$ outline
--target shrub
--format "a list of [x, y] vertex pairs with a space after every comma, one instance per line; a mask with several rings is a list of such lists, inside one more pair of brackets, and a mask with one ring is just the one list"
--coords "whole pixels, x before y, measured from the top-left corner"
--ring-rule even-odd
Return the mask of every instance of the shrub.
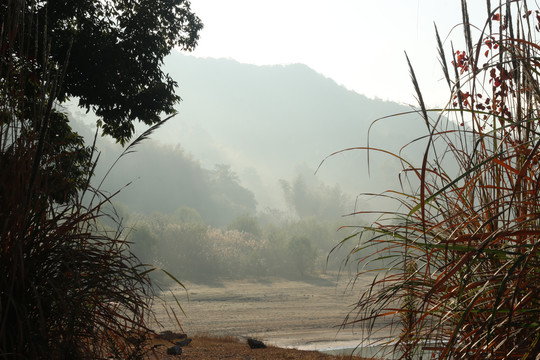
[[151, 229], [146, 224], [141, 224], [133, 228], [129, 234], [128, 240], [131, 242], [130, 249], [142, 262], [148, 264], [152, 264], [156, 258], [157, 249], [158, 243], [158, 239], [153, 233]]
[[173, 221], [180, 223], [204, 223], [203, 219], [198, 211], [192, 208], [186, 207], [179, 207], [172, 215]]
[[316, 249], [312, 245], [310, 239], [306, 237], [294, 237], [289, 241], [288, 248], [288, 252], [290, 264], [294, 272], [301, 276], [303, 276], [310, 272], [314, 270], [315, 261], [317, 257], [317, 253]]
[[218, 261], [216, 254], [212, 251], [212, 245], [208, 236], [208, 226], [201, 224], [192, 224], [188, 223], [179, 225], [171, 224], [165, 225], [159, 235], [160, 239], [158, 254], [159, 260], [163, 262], [165, 268], [176, 276], [185, 279], [189, 279], [197, 281], [206, 281], [211, 280], [218, 276], [219, 272]]
[[[121, 356], [128, 358], [139, 352], [140, 348], [126, 347], [129, 330], [139, 333], [147, 331], [146, 323], [152, 294], [148, 277], [135, 256], [128, 249], [120, 229], [104, 232], [97, 220], [104, 215], [102, 208], [108, 199], [83, 204], [83, 195], [74, 195], [66, 205], [51, 202], [50, 191], [55, 185], [49, 176], [33, 166], [38, 156], [36, 138], [29, 135], [17, 138], [15, 142], [0, 144], [0, 216], [2, 223], [0, 230], [0, 337], [0, 358], [22, 357], [27, 358], [75, 359], [104, 357], [119, 346], [125, 348]], [[13, 123], [4, 122], [0, 129], [0, 137], [4, 138], [12, 129]]]
[[259, 237], [261, 234], [261, 228], [256, 217], [248, 215], [249, 214], [245, 214], [237, 217], [228, 225], [228, 230], [237, 230], [241, 232], [245, 232], [253, 235]]

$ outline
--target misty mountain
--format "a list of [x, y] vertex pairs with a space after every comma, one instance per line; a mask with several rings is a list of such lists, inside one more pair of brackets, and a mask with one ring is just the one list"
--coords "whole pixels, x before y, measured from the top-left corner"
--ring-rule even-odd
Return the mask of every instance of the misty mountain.
[[[177, 93], [184, 99], [177, 107], [179, 114], [152, 135], [152, 140], [122, 160], [108, 177], [107, 188], [116, 189], [129, 181], [137, 180], [117, 198], [137, 211], [146, 207], [147, 211], [172, 211], [182, 206], [188, 206], [214, 217], [225, 210], [228, 219], [237, 214], [254, 211], [255, 200], [259, 210], [267, 208], [288, 208], [283, 179], [292, 183], [299, 175], [312, 193], [325, 184], [349, 194], [352, 204], [359, 193], [378, 192], [399, 187], [398, 174], [401, 165], [396, 158], [372, 151], [368, 159], [366, 150], [348, 151], [329, 158], [315, 174], [320, 162], [334, 152], [347, 148], [367, 146], [370, 124], [369, 146], [399, 153], [402, 146], [427, 133], [423, 120], [416, 114], [393, 117], [373, 123], [376, 118], [411, 111], [409, 107], [391, 102], [368, 98], [343, 87], [302, 64], [259, 66], [243, 64], [227, 59], [196, 58], [175, 52], [166, 59], [164, 69], [180, 84]], [[221, 185], [210, 188], [212, 172], [226, 165], [238, 188], [228, 187], [229, 195]], [[419, 142], [401, 154], [413, 162], [419, 163], [426, 144]], [[121, 152], [120, 147], [107, 142], [102, 158], [109, 158], [108, 163]], [[88, 120], [89, 116], [73, 110], [75, 118]], [[376, 208], [380, 205], [361, 201], [358, 206]], [[217, 208], [219, 201], [230, 204], [226, 209]], [[144, 127], [137, 127], [138, 134], [144, 131]], [[218, 195], [214, 192], [223, 192], [220, 200]]]
[[[354, 195], [364, 192], [379, 192], [398, 185], [399, 162], [387, 155], [370, 153], [370, 175], [367, 166], [367, 155], [365, 151], [348, 152], [328, 159], [315, 176], [314, 171], [325, 157], [341, 149], [368, 145], [368, 127], [379, 117], [411, 111], [409, 107], [386, 101], [370, 99], [347, 89], [302, 64], [263, 66], [249, 65], [226, 59], [197, 58], [175, 53], [166, 59], [165, 69], [179, 84], [178, 92], [184, 100], [178, 107], [179, 115], [167, 126], [167, 130], [159, 132], [156, 137], [161, 141], [180, 145], [208, 167], [221, 163], [231, 164], [233, 170], [238, 173], [242, 184], [254, 192], [260, 205], [276, 206], [282, 198], [278, 181], [283, 178], [290, 179], [301, 172], [307, 179], [315, 177], [321, 181], [333, 185], [337, 183], [348, 193]], [[398, 153], [403, 145], [428, 133], [422, 119], [416, 115], [407, 115], [383, 120], [373, 125], [370, 135], [370, 145]], [[423, 143], [419, 143], [407, 153], [414, 159], [425, 149]]]

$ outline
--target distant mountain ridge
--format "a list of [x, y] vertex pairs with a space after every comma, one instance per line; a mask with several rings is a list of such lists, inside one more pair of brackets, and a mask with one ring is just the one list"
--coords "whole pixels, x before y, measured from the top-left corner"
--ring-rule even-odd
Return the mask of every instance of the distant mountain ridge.
[[[386, 101], [370, 99], [347, 89], [302, 64], [263, 66], [242, 64], [230, 59], [199, 58], [175, 53], [166, 58], [164, 69], [179, 83], [178, 92], [184, 101], [178, 106], [179, 115], [155, 137], [161, 141], [180, 145], [207, 166], [219, 163], [231, 164], [245, 186], [254, 191], [259, 203], [271, 203], [271, 197], [263, 198], [269, 190], [278, 191], [277, 182], [279, 178], [290, 178], [302, 169], [311, 173], [326, 156], [341, 149], [367, 145], [367, 131], [373, 120], [383, 116], [410, 111], [409, 107]], [[323, 181], [331, 184], [338, 183], [348, 192], [354, 195], [366, 191], [381, 191], [396, 184], [397, 161], [385, 156], [371, 155], [371, 177], [367, 176], [367, 157], [363, 150], [330, 159], [316, 175]], [[398, 152], [401, 146], [415, 138], [427, 134], [424, 122], [417, 115], [409, 115], [384, 120], [374, 125], [370, 137], [370, 145]]]
[[[132, 154], [118, 164], [106, 183], [114, 191], [131, 181], [137, 180], [119, 196], [118, 200], [138, 211], [168, 211], [183, 206], [197, 207], [197, 198], [200, 198], [202, 213], [202, 203], [211, 203], [204, 195], [204, 187], [190, 190], [184, 187], [190, 182], [182, 178], [207, 173], [220, 164], [230, 165], [231, 175], [237, 174], [240, 185], [253, 192], [260, 211], [268, 207], [282, 209], [286, 207], [280, 179], [290, 181], [301, 174], [308, 184], [324, 183], [330, 186], [338, 184], [354, 203], [356, 194], [379, 192], [398, 186], [399, 161], [395, 158], [371, 151], [369, 171], [366, 150], [345, 152], [327, 160], [315, 175], [315, 169], [329, 154], [343, 149], [368, 145], [368, 131], [374, 120], [381, 117], [411, 111], [409, 107], [386, 101], [370, 99], [347, 89], [302, 64], [263, 66], [242, 64], [230, 59], [198, 58], [175, 52], [165, 59], [164, 70], [180, 84], [176, 92], [184, 99], [177, 107], [179, 113], [161, 128], [157, 130], [138, 153]], [[427, 134], [424, 121], [416, 114], [387, 118], [372, 125], [369, 145], [399, 153], [402, 146], [414, 139]], [[102, 155], [102, 163], [110, 165], [122, 149], [106, 141], [100, 147], [106, 151]], [[419, 142], [403, 155], [413, 161], [420, 162], [426, 142]], [[239, 212], [252, 208], [251, 200], [243, 200], [243, 205], [235, 205]], [[74, 109], [74, 117], [78, 119], [89, 117]], [[357, 206], [375, 208], [379, 205], [360, 202]], [[174, 156], [166, 156], [166, 151], [176, 152]], [[156, 147], [156, 143], [164, 143], [167, 147]], [[137, 130], [140, 134], [145, 128], [137, 126]], [[145, 169], [152, 169], [152, 174], [144, 173]], [[212, 209], [214, 216], [221, 210]], [[174, 184], [183, 184], [181, 190]]]

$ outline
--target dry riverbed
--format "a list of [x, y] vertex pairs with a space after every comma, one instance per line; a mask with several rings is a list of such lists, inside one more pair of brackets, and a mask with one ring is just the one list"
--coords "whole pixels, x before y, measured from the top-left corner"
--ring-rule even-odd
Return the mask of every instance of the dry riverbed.
[[[185, 283], [186, 290], [179, 287], [170, 289], [178, 298], [186, 315], [175, 309], [184, 331], [189, 334], [205, 333], [220, 336], [232, 336], [242, 338], [253, 337], [264, 341], [268, 344], [280, 347], [293, 347], [299, 349], [319, 349], [357, 346], [362, 340], [362, 330], [358, 327], [354, 328], [350, 327], [340, 328], [345, 318], [353, 309], [362, 287], [370, 283], [370, 278], [359, 280], [351, 290], [348, 277], [342, 276], [338, 279], [337, 273], [319, 277], [304, 281], [293, 281], [278, 279], [226, 281], [212, 285]], [[167, 329], [178, 331], [175, 318], [157, 306], [158, 319]], [[167, 295], [168, 303], [172, 304], [172, 295]]]

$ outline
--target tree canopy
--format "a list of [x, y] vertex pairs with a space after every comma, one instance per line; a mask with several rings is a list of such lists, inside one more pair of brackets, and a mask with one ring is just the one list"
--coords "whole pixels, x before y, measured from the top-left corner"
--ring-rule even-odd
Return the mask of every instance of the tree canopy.
[[[161, 70], [163, 59], [175, 47], [185, 50], [192, 50], [196, 45], [203, 22], [191, 11], [189, 0], [76, 0], [72, 1], [58, 0], [21, 2], [18, 7], [10, 6], [3, 0], [0, 6], [0, 15], [4, 23], [22, 17], [26, 31], [18, 39], [10, 39], [11, 54], [26, 56], [25, 62], [32, 64], [37, 77], [49, 67], [64, 70], [61, 88], [56, 92], [56, 100], [63, 102], [71, 97], [78, 98], [79, 105], [87, 110], [93, 110], [100, 119], [103, 132], [124, 144], [134, 133], [133, 121], [138, 120], [149, 125], [159, 122], [161, 112], [169, 114], [175, 112], [173, 107], [181, 98], [173, 92], [176, 84], [169, 75]], [[24, 47], [36, 43], [40, 45], [37, 51], [26, 52]]]
[[190, 51], [196, 46], [202, 26], [201, 20], [191, 11], [189, 0], [82, 0], [14, 1], [0, 0], [0, 15], [2, 22], [0, 53], [0, 97], [2, 104], [0, 114], [0, 125], [17, 130], [9, 141], [13, 146], [5, 147], [4, 158], [11, 153], [17, 137], [23, 136], [35, 139], [37, 152], [35, 166], [39, 166], [50, 184], [48, 198], [56, 202], [65, 203], [85, 184], [92, 168], [91, 163], [92, 149], [84, 144], [83, 139], [71, 129], [68, 118], [57, 105], [65, 102], [72, 98], [78, 100], [80, 108], [95, 112], [104, 135], [110, 135], [123, 146], [134, 133], [134, 120], [150, 125], [159, 123], [161, 113], [174, 114], [174, 106], [181, 98], [175, 94], [175, 81], [161, 69], [164, 57], [175, 47]]

